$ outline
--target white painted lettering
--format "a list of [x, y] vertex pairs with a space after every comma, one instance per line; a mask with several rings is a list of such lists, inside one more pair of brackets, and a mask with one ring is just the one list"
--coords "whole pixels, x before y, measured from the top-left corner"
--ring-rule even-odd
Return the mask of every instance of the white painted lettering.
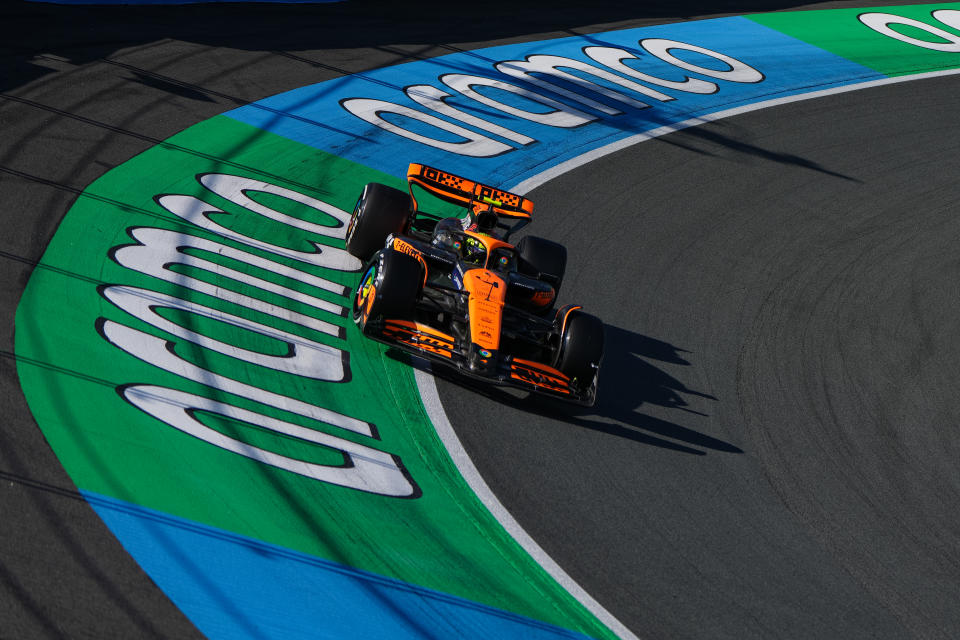
[[221, 225], [210, 218], [210, 214], [224, 214], [224, 211], [192, 196], [171, 194], [158, 197], [156, 201], [161, 207], [196, 226], [226, 238], [281, 256], [312, 265], [343, 271], [358, 271], [362, 265], [361, 261], [342, 249], [313, 242], [309, 243], [316, 248], [314, 252], [303, 252], [273, 245], [239, 233]]
[[[343, 239], [351, 214], [317, 199], [289, 189], [254, 179], [234, 175], [213, 173], [200, 176], [199, 180], [207, 189], [244, 208], [285, 225], [314, 234]], [[332, 226], [313, 223], [288, 215], [256, 202], [249, 196], [247, 192], [259, 192], [271, 194], [303, 204], [334, 218], [336, 224]]]
[[[446, 151], [470, 157], [492, 157], [513, 150], [511, 146], [447, 121], [402, 105], [384, 101], [364, 98], [353, 98], [342, 101], [341, 105], [349, 112], [373, 125], [402, 137]], [[383, 118], [381, 113], [390, 113], [415, 120], [434, 128], [461, 137], [463, 141], [455, 142], [440, 140], [406, 129]]]
[[[905, 17], [884, 13], [867, 13], [859, 15], [859, 20], [868, 27], [881, 34], [908, 44], [936, 51], [956, 53], [960, 52], [960, 36], [917, 20]], [[960, 11], [950, 10], [935, 11], [933, 16], [941, 22], [956, 29], [960, 29]], [[895, 30], [891, 25], [898, 25], [914, 27], [946, 42], [935, 42], [906, 35]]]
[[[662, 39], [643, 39], [639, 44], [647, 51], [665, 62], [685, 70], [715, 78], [738, 83], [756, 83], [764, 80], [763, 74], [749, 65], [727, 55], [702, 47], [672, 40]], [[673, 50], [679, 50], [695, 52], [715, 59], [725, 64], [730, 68], [723, 70], [717, 70], [696, 65], [677, 58], [669, 52]]]
[[[139, 228], [132, 231], [133, 238], [142, 244], [121, 247], [113, 254], [118, 263], [133, 270], [257, 311], [331, 335], [338, 335], [337, 327], [281, 306], [270, 304], [229, 288], [230, 282], [220, 278], [230, 278], [247, 287], [254, 287], [293, 300], [302, 302], [320, 310], [340, 316], [346, 316], [345, 307], [186, 253], [183, 249], [198, 249], [227, 257], [304, 282], [320, 286], [344, 295], [345, 287], [211, 241], [172, 231], [152, 228]], [[208, 271], [219, 276], [217, 285], [171, 270], [171, 266], [178, 264]]]
[[960, 10], [946, 9], [932, 11], [932, 17], [942, 23], [956, 30], [960, 31]]
[[[547, 126], [563, 128], [574, 128], [593, 121], [597, 118], [553, 99], [527, 89], [499, 80], [478, 76], [459, 74], [448, 74], [440, 77], [442, 82], [472, 100], [513, 116]], [[496, 100], [475, 90], [474, 86], [484, 86], [514, 94], [551, 109], [545, 113], [527, 111]]]
[[[287, 422], [189, 393], [152, 385], [137, 385], [124, 388], [123, 395], [130, 403], [167, 424], [205, 442], [264, 464], [328, 483], [366, 492], [393, 497], [410, 497], [417, 491], [399, 466], [395, 457], [386, 452]], [[332, 449], [343, 455], [343, 463], [337, 466], [316, 464], [270, 452], [226, 435], [201, 423], [194, 414], [198, 411], [207, 412]]]
[[430, 85], [417, 85], [409, 87], [405, 90], [408, 97], [425, 107], [450, 118], [459, 120], [473, 127], [515, 142], [526, 145], [536, 141], [534, 139], [455, 108], [447, 104], [443, 99], [451, 97], [451, 94]]
[[589, 57], [599, 63], [604, 65], [617, 72], [636, 79], [667, 88], [695, 94], [712, 94], [718, 90], [718, 85], [712, 82], [685, 76], [684, 81], [670, 81], [647, 74], [626, 65], [623, 61], [628, 59], [634, 60], [639, 58], [625, 50], [609, 47], [594, 46], [585, 48], [584, 53]]
[[634, 99], [614, 90], [570, 73], [560, 70], [561, 67], [584, 73], [662, 101], [670, 101], [671, 97], [661, 92], [585, 62], [564, 57], [551, 55], [533, 55], [527, 57], [525, 61], [510, 61], [498, 63], [495, 67], [501, 72], [550, 91], [609, 115], [619, 115], [621, 111], [576, 92], [554, 84], [532, 74], [541, 74], [560, 79], [577, 86], [581, 90], [594, 92], [638, 109], [649, 108], [649, 104]]
[[266, 390], [205, 369], [183, 359], [174, 352], [174, 343], [113, 321], [104, 320], [100, 330], [107, 341], [135, 358], [173, 374], [220, 391], [233, 394], [269, 406], [368, 436], [373, 436], [373, 429], [369, 423], [290, 397]]
[[[215, 309], [160, 293], [135, 287], [112, 285], [103, 289], [102, 294], [117, 307], [150, 325], [198, 345], [254, 365], [309, 378], [333, 381], [341, 381], [345, 376], [342, 350]], [[255, 352], [222, 342], [196, 332], [164, 318], [156, 312], [156, 308], [175, 309], [211, 319], [283, 342], [289, 352], [281, 357]], [[334, 325], [328, 325], [328, 332], [334, 335], [342, 335], [343, 329]]]

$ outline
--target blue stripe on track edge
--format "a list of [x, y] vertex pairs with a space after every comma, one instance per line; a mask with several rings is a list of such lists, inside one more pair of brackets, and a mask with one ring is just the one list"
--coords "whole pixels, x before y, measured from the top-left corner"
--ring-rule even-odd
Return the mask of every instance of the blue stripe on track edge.
[[139, 564], [201, 632], [210, 637], [258, 640], [266, 637], [299, 638], [389, 638], [397, 640], [431, 638], [524, 638], [550, 640], [586, 637], [576, 633], [475, 602], [367, 572], [91, 492], [80, 492]]

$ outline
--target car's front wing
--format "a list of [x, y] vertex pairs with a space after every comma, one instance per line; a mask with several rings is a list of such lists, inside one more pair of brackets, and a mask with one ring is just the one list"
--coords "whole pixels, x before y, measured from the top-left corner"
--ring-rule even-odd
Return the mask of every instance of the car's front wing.
[[510, 386], [556, 397], [581, 404], [593, 405], [595, 393], [595, 384], [582, 391], [572, 384], [570, 378], [557, 369], [546, 364], [514, 357], [508, 354], [490, 354], [496, 361], [487, 369], [470, 366], [470, 345], [466, 345], [455, 337], [428, 325], [410, 320], [388, 318], [375, 324], [367, 324], [366, 336], [381, 342], [457, 370], [460, 374], [495, 385]]

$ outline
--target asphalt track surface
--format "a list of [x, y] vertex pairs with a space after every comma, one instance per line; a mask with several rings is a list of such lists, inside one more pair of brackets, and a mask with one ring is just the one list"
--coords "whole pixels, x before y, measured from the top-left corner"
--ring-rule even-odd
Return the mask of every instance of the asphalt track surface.
[[[958, 376], [960, 324], [960, 124], [960, 79], [953, 77], [900, 84], [768, 109], [653, 140], [584, 166], [533, 191], [539, 229], [569, 246], [571, 262], [561, 299], [580, 302], [609, 323], [600, 399], [594, 410], [576, 410], [439, 381], [441, 399], [465, 447], [502, 503], [569, 574], [641, 637], [957, 637], [960, 633], [960, 458]], [[407, 15], [402, 7], [357, 2], [319, 7], [236, 6], [112, 9], [13, 4], [0, 11], [3, 35], [0, 82], [0, 193], [4, 231], [0, 239], [0, 394], [0, 638], [199, 637], [198, 633], [125, 553], [72, 486], [30, 415], [16, 381], [12, 319], [24, 285], [58, 224], [81, 190], [107, 170], [192, 124], [252, 100], [347, 73], [480, 46], [707, 16], [797, 7], [786, 2], [701, 3], [600, 3], [585, 8], [552, 3], [519, 11], [505, 3], [448, 10]]]

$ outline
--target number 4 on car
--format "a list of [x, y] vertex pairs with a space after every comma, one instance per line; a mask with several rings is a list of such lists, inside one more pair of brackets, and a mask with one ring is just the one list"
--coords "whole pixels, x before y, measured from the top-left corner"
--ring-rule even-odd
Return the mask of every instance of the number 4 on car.
[[[455, 369], [462, 374], [494, 384], [512, 386], [586, 405], [595, 403], [604, 339], [603, 323], [577, 305], [555, 306], [556, 298], [562, 283], [567, 257], [565, 246], [528, 234], [515, 245], [508, 238], [531, 220], [533, 203], [523, 197], [420, 164], [411, 164], [408, 171], [408, 192], [377, 183], [366, 184], [352, 214], [345, 241], [348, 252], [366, 262], [353, 300], [353, 318], [365, 336]], [[447, 217], [422, 211], [415, 197], [415, 186], [443, 201], [461, 206], [465, 211], [461, 217]]]

